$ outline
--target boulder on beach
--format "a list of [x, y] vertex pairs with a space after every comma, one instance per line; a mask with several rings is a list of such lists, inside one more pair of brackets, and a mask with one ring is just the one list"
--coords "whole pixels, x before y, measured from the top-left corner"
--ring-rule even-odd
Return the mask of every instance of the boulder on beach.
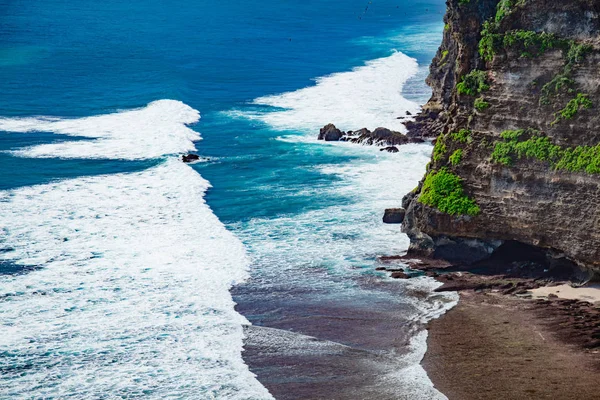
[[383, 222], [387, 224], [401, 224], [404, 220], [405, 215], [406, 211], [402, 208], [393, 208], [389, 209], [386, 209], [383, 218]]
[[335, 125], [331, 124], [329, 124], [324, 127], [320, 129], [320, 134], [319, 132], [318, 140], [331, 141], [338, 141], [342, 138], [344, 134], [341, 130], [337, 129]]

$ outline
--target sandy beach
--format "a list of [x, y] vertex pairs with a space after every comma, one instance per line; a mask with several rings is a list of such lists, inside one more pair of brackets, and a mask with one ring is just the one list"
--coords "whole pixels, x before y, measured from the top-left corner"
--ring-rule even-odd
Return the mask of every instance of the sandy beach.
[[527, 300], [496, 294], [467, 292], [462, 292], [459, 304], [440, 319], [432, 321], [429, 326], [428, 350], [422, 363], [436, 387], [452, 400], [489, 399], [517, 400], [530, 399], [577, 400], [597, 399], [600, 388], [600, 349], [583, 347], [577, 331], [565, 331], [563, 306], [554, 306], [546, 301]]

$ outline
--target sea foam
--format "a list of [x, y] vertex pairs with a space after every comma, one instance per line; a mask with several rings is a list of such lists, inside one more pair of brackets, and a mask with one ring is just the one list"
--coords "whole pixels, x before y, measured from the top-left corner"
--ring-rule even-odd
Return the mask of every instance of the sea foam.
[[[249, 262], [242, 244], [214, 215], [202, 197], [211, 185], [190, 167], [172, 156], [159, 165], [141, 172], [79, 178], [0, 192], [0, 261], [32, 269], [19, 275], [0, 275], [0, 318], [3, 333], [0, 337], [0, 397], [39, 398], [95, 398], [104, 397], [266, 399], [271, 398], [241, 359], [244, 318], [235, 312], [230, 287], [246, 278]], [[184, 125], [197, 121], [199, 113], [180, 102], [158, 101], [142, 109], [95, 117], [69, 120], [52, 118], [2, 119], [2, 129], [17, 131], [55, 130], [62, 134], [84, 136], [94, 140], [38, 146], [25, 150], [20, 154], [31, 156], [126, 158], [145, 158], [193, 148], [192, 141], [199, 136]]]
[[[280, 282], [283, 274], [290, 291], [297, 290], [303, 285], [335, 295], [347, 294], [349, 283], [360, 274], [360, 265], [372, 265], [378, 255], [401, 254], [408, 250], [409, 239], [401, 233], [399, 225], [386, 225], [380, 222], [384, 208], [399, 207], [403, 196], [415, 187], [422, 177], [433, 148], [428, 144], [401, 145], [397, 154], [382, 153], [375, 146], [359, 146], [349, 143], [322, 143], [329, 146], [326, 151], [353, 156], [350, 162], [315, 166], [321, 173], [341, 178], [322, 191], [346, 200], [298, 215], [249, 221], [247, 229], [254, 238], [248, 241], [261, 269], [262, 285]], [[372, 61], [351, 71], [339, 73], [317, 79], [315, 85], [293, 92], [258, 98], [253, 104], [273, 107], [266, 110], [241, 113], [245, 117], [262, 121], [275, 129], [297, 133], [279, 138], [287, 142], [315, 143], [317, 130], [330, 121], [343, 130], [365, 127], [372, 129], [381, 126], [403, 132], [407, 130], [398, 117], [418, 113], [419, 105], [402, 97], [403, 85], [419, 71], [416, 61], [400, 52], [390, 56]], [[440, 316], [456, 304], [457, 296], [452, 293], [433, 293], [438, 284], [432, 278], [416, 278], [406, 281], [396, 281], [400, 291], [390, 298], [390, 304], [403, 303], [411, 336], [406, 354], [398, 355], [389, 373], [383, 373], [373, 385], [391, 388], [397, 398], [416, 399], [447, 399], [433, 385], [420, 363], [426, 351], [427, 332], [423, 328], [424, 323]], [[297, 274], [303, 268], [313, 268], [313, 274]], [[277, 265], [277, 269], [269, 270], [268, 265]], [[382, 296], [375, 291], [372, 296]]]
[[169, 100], [158, 100], [143, 108], [104, 115], [80, 118], [31, 117], [27, 118], [0, 118], [0, 131], [21, 132], [52, 132], [58, 134], [89, 139], [39, 145], [17, 150], [12, 154], [25, 157], [48, 158], [52, 157], [67, 158], [103, 158], [135, 160], [155, 158], [167, 154], [175, 154], [195, 150], [193, 142], [201, 139], [200, 135], [186, 125], [193, 124], [201, 118], [199, 112], [179, 101]]
[[402, 132], [406, 130], [399, 117], [406, 117], [406, 110], [414, 114], [421, 108], [417, 103], [408, 100], [402, 96], [403, 87], [407, 80], [418, 72], [417, 61], [400, 52], [396, 52], [390, 56], [373, 60], [350, 71], [337, 73], [316, 79], [315, 85], [292, 92], [256, 98], [253, 103], [257, 105], [276, 107], [282, 110], [274, 110], [233, 113], [247, 118], [260, 120], [277, 129], [288, 130], [301, 130], [312, 133], [330, 121], [343, 130], [355, 130], [365, 127], [372, 129], [382, 126]]

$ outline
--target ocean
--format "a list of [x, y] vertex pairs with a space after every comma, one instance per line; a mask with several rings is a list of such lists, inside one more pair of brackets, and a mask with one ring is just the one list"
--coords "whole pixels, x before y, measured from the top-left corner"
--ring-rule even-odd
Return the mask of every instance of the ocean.
[[[0, 1], [0, 350], [0, 398], [157, 398], [242, 399], [313, 398], [327, 380], [301, 377], [302, 371], [292, 369], [285, 382], [277, 376], [281, 361], [264, 354], [309, 355], [327, 364], [346, 351], [360, 351], [360, 360], [376, 358], [383, 382], [367, 381], [393, 398], [446, 398], [435, 390], [419, 364], [426, 347], [423, 323], [442, 314], [456, 302], [455, 295], [433, 293], [436, 283], [425, 276], [399, 282], [376, 270], [378, 256], [400, 254], [409, 246], [398, 225], [383, 225], [381, 219], [384, 208], [397, 207], [423, 176], [433, 146], [411, 143], [392, 155], [374, 147], [316, 141], [319, 128], [330, 122], [345, 130], [383, 127], [404, 131], [400, 118], [417, 112], [432, 94], [423, 81], [442, 36], [445, 3], [441, 0], [217, 1], [202, 0], [142, 1]], [[375, 308], [386, 310], [386, 334], [370, 330], [366, 321]], [[330, 324], [333, 313], [364, 316], [339, 328]], [[366, 335], [390, 335], [399, 336], [395, 346], [363, 340]], [[192, 151], [202, 156], [197, 164], [182, 164], [179, 155]]]

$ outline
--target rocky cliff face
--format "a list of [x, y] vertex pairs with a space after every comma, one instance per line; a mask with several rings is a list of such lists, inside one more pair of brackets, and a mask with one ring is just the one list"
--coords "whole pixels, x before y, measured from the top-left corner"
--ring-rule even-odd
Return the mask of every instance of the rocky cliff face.
[[428, 82], [434, 95], [411, 126], [409, 135], [435, 135], [438, 141], [424, 181], [403, 200], [407, 213], [403, 228], [411, 239], [411, 250], [452, 260], [471, 262], [487, 257], [508, 240], [546, 249], [550, 259], [571, 259], [593, 275], [600, 272], [600, 106], [600, 2], [595, 0], [449, 0], [443, 42], [432, 64]]

